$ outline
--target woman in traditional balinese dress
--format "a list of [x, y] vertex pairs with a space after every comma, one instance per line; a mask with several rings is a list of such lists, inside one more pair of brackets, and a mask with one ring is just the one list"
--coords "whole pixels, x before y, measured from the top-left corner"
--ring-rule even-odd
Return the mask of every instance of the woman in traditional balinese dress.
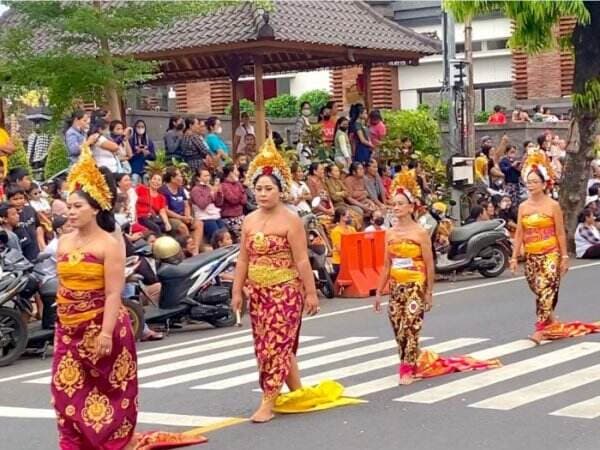
[[204, 439], [191, 439], [169, 433], [156, 433], [134, 436], [138, 410], [138, 389], [135, 341], [128, 314], [121, 302], [121, 293], [123, 289], [125, 257], [122, 245], [109, 233], [115, 231], [115, 222], [111, 212], [117, 187], [98, 170], [88, 147], [84, 147], [78, 161], [71, 169], [68, 180], [68, 219], [75, 231], [60, 238], [57, 253], [57, 269], [59, 284], [57, 296], [57, 319], [53, 357], [51, 390], [53, 404], [58, 418], [59, 448], [65, 450], [102, 449], [146, 449], [157, 443], [170, 443], [174, 446], [202, 442]]
[[536, 318], [535, 331], [529, 338], [538, 345], [545, 339], [557, 339], [574, 336], [578, 336], [594, 332], [600, 332], [600, 325], [577, 322], [560, 323], [555, 315], [561, 278], [567, 273], [569, 266], [566, 235], [562, 211], [559, 204], [548, 196], [546, 191], [550, 186], [551, 176], [543, 161], [529, 156], [523, 171], [529, 198], [520, 205], [513, 254], [510, 262], [511, 272], [516, 273], [518, 265], [518, 258], [523, 247], [525, 258], [525, 275], [531, 290], [536, 297]]
[[386, 245], [384, 265], [376, 293], [375, 309], [378, 313], [381, 308], [381, 295], [389, 284], [390, 296], [388, 308], [388, 314], [398, 346], [398, 350], [401, 362], [399, 368], [400, 384], [404, 385], [411, 384], [415, 379], [435, 376], [453, 372], [498, 367], [499, 361], [478, 361], [468, 357], [459, 357], [443, 358], [429, 351], [420, 352], [419, 339], [425, 312], [431, 311], [434, 276], [434, 262], [429, 234], [413, 219], [417, 197], [401, 185], [393, 190], [392, 204], [395, 220], [392, 228], [386, 231]]

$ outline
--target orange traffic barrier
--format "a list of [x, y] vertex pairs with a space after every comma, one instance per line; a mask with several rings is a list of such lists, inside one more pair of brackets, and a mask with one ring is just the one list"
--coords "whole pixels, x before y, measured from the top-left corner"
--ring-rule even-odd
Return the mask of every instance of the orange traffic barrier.
[[368, 297], [375, 294], [380, 274], [384, 264], [385, 236], [385, 231], [377, 231], [373, 232], [364, 232], [345, 234], [341, 235], [340, 268], [336, 283], [336, 292], [341, 292], [341, 297]]

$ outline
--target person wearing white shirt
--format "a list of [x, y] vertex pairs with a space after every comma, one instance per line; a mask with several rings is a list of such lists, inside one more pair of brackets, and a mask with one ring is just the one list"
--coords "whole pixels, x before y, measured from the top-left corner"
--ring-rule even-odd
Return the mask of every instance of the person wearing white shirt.
[[313, 210], [308, 202], [312, 200], [312, 196], [310, 190], [305, 182], [303, 181], [304, 177], [303, 171], [299, 164], [293, 162], [291, 169], [293, 179], [290, 190], [290, 199], [296, 210], [301, 215], [308, 214]]
[[382, 210], [376, 210], [373, 214], [372, 219], [372, 223], [365, 230], [365, 232], [384, 231], [388, 229], [384, 223], [385, 219]]
[[241, 123], [236, 129], [234, 134], [233, 143], [232, 147], [236, 155], [245, 153], [245, 135], [255, 135], [255, 131], [253, 127], [250, 123], [249, 115], [246, 111], [241, 114]]
[[98, 133], [99, 137], [92, 147], [92, 154], [96, 162], [99, 167], [105, 167], [113, 173], [117, 173], [119, 171], [120, 165], [118, 158], [118, 154], [120, 147], [114, 142], [109, 139], [108, 123], [103, 119], [98, 119], [91, 130], [91, 135]]

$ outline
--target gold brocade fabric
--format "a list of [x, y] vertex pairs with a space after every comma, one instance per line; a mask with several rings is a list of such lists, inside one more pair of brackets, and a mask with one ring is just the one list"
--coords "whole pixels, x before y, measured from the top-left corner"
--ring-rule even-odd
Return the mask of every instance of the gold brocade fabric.
[[281, 268], [274, 268], [271, 266], [265, 265], [251, 264], [248, 268], [248, 279], [252, 282], [260, 286], [267, 287], [276, 285], [293, 280], [299, 276], [295, 269]]
[[[388, 243], [388, 252], [392, 260], [392, 265], [390, 271], [390, 275], [393, 281], [400, 283], [424, 283], [426, 278], [425, 273], [425, 266], [422, 257], [421, 245], [407, 239], [400, 239]], [[404, 267], [394, 267], [394, 261], [398, 259], [411, 260], [410, 266]]]
[[545, 254], [551, 252], [556, 252], [558, 249], [558, 243], [556, 235], [555, 224], [554, 219], [546, 214], [535, 213], [534, 214], [526, 215], [522, 218], [524, 247], [525, 253], [532, 254]]

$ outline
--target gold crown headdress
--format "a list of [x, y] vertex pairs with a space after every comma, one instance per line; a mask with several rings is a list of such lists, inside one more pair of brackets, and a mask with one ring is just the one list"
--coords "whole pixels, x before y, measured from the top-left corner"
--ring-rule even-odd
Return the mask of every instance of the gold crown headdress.
[[81, 148], [81, 153], [78, 160], [73, 166], [70, 171], [67, 180], [67, 192], [71, 193], [80, 189], [85, 192], [98, 203], [101, 208], [108, 211], [112, 210], [112, 195], [105, 178], [98, 168], [88, 145], [84, 143]]
[[524, 181], [526, 181], [528, 175], [533, 171], [537, 171], [543, 177], [544, 181], [549, 184], [552, 183], [554, 176], [554, 171], [549, 162], [547, 155], [539, 148], [534, 148], [536, 149], [529, 150], [525, 159], [521, 175]]
[[405, 195], [411, 203], [414, 203], [416, 199], [421, 197], [421, 190], [417, 182], [415, 169], [402, 169], [394, 178], [391, 187], [391, 194], [396, 195], [397, 193]]
[[268, 138], [261, 147], [256, 157], [250, 163], [247, 174], [247, 180], [253, 185], [258, 177], [265, 175], [269, 175], [274, 177], [280, 182], [283, 193], [289, 192], [292, 181], [292, 177], [290, 169], [280, 153], [276, 148], [272, 138]]

